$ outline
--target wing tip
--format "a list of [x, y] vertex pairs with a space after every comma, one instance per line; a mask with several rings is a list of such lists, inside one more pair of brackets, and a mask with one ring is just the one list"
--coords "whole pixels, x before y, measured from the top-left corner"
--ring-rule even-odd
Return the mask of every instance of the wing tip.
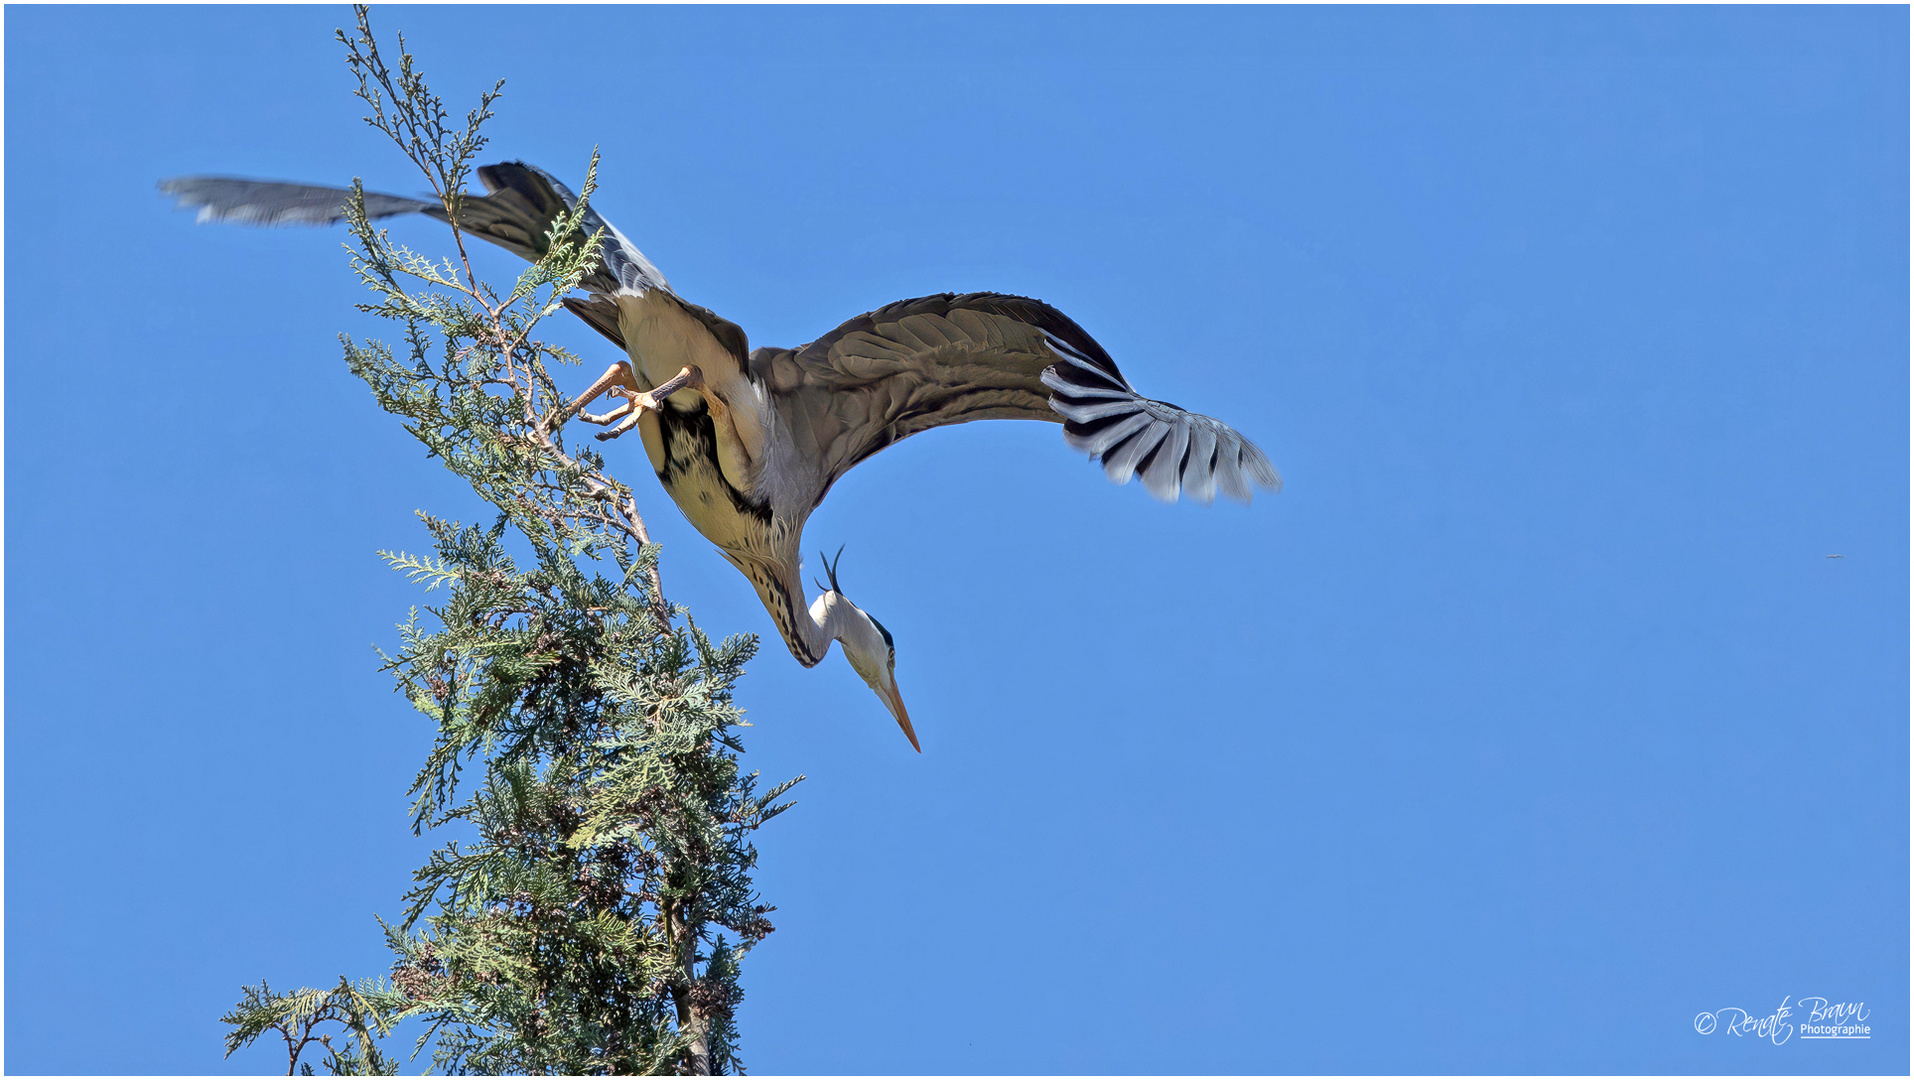
[[[1116, 410], [1083, 423], [1052, 399], [1052, 407], [1065, 417], [1064, 442], [1073, 449], [1087, 454], [1113, 484], [1122, 485], [1136, 477], [1155, 500], [1173, 504], [1183, 492], [1202, 505], [1212, 505], [1218, 492], [1233, 501], [1250, 506], [1258, 489], [1280, 495], [1284, 479], [1258, 447], [1228, 426], [1200, 414], [1180, 410], [1183, 420], [1153, 415], [1139, 401], [1133, 410]], [[1189, 452], [1198, 442], [1177, 432], [1192, 427], [1216, 433], [1213, 453], [1197, 450], [1202, 459], [1193, 461]], [[1174, 466], [1157, 456], [1166, 445], [1180, 458]]]

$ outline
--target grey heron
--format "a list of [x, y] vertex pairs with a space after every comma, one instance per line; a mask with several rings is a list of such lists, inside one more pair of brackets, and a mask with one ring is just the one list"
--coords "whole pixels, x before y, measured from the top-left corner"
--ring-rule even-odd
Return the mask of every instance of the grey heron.
[[[895, 680], [896, 643], [882, 624], [842, 594], [835, 563], [827, 561], [820, 595], [808, 604], [800, 573], [801, 535], [806, 519], [846, 470], [888, 446], [929, 428], [985, 419], [1031, 419], [1063, 424], [1065, 443], [1100, 460], [1108, 478], [1122, 484], [1136, 476], [1150, 495], [1173, 502], [1181, 491], [1206, 504], [1218, 493], [1248, 503], [1256, 486], [1280, 491], [1281, 479], [1259, 448], [1222, 422], [1138, 394], [1097, 341], [1063, 313], [1037, 300], [993, 293], [943, 294], [899, 301], [859, 316], [805, 346], [751, 349], [739, 326], [679, 297], [640, 250], [588, 206], [584, 225], [603, 232], [602, 264], [564, 304], [627, 354], [572, 402], [571, 411], [612, 439], [636, 429], [659, 482], [693, 526], [751, 581], [791, 653], [807, 668], [822, 662], [833, 640], [921, 753]], [[533, 261], [542, 256], [553, 221], [575, 205], [575, 196], [550, 174], [520, 161], [477, 169], [488, 195], [463, 199], [457, 227]], [[159, 185], [203, 221], [321, 225], [345, 220], [346, 189], [220, 177], [182, 177]], [[449, 222], [441, 202], [366, 193], [363, 206], [371, 219], [416, 212]], [[580, 410], [605, 395], [620, 401], [601, 416]]]

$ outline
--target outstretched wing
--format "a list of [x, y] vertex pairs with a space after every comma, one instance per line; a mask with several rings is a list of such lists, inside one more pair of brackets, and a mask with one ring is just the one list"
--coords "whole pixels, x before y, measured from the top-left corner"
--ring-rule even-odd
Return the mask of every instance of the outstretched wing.
[[[326, 226], [344, 221], [350, 192], [344, 189], [233, 177], [188, 176], [161, 181], [158, 189], [175, 197], [177, 207], [198, 209], [197, 222], [224, 222], [261, 227], [288, 225]], [[412, 212], [428, 212], [439, 205], [425, 200], [367, 192], [364, 197], [368, 218], [377, 219]]]
[[851, 320], [823, 338], [794, 350], [759, 349], [750, 359], [754, 376], [773, 390], [780, 419], [804, 453], [814, 450], [820, 471], [818, 498], [852, 466], [891, 444], [929, 428], [984, 419], [1007, 418], [1063, 422], [1067, 443], [1100, 458], [1110, 479], [1121, 484], [1138, 475], [1152, 496], [1174, 502], [1180, 490], [1207, 504], [1218, 491], [1247, 503], [1253, 483], [1280, 490], [1280, 478], [1261, 451], [1226, 424], [1137, 394], [1101, 346], [1070, 318], [1040, 301], [998, 294], [939, 295], [895, 303]]
[[[460, 203], [459, 226], [465, 231], [500, 246], [532, 262], [549, 250], [548, 239], [554, 220], [577, 203], [575, 194], [544, 170], [519, 162], [504, 162], [475, 170], [488, 195], [465, 197]], [[302, 225], [322, 226], [342, 222], [351, 193], [348, 189], [227, 177], [181, 177], [160, 182], [160, 190], [174, 196], [181, 208], [198, 208], [198, 222], [220, 221], [257, 226]], [[669, 289], [664, 277], [634, 245], [589, 206], [582, 221], [585, 233], [605, 230], [601, 246], [603, 265], [581, 282], [581, 288], [599, 294], [614, 294], [623, 289]], [[364, 197], [368, 218], [375, 219], [417, 212], [443, 222], [451, 220], [441, 202], [367, 192]]]

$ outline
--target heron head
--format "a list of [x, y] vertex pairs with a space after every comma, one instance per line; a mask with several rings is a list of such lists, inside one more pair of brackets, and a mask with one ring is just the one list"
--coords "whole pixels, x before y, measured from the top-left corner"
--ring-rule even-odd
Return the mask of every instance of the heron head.
[[847, 661], [885, 705], [915, 749], [922, 752], [896, 683], [895, 670], [896, 649], [893, 637], [883, 625], [844, 596], [838, 585], [835, 562], [827, 559], [823, 562], [830, 584], [816, 583], [823, 592], [813, 606], [813, 615], [823, 621], [836, 608], [837, 637]]

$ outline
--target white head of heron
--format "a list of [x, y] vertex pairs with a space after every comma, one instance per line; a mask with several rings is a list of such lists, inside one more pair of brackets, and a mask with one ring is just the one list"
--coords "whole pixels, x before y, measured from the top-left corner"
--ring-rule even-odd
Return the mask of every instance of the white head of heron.
[[824, 565], [830, 584], [817, 583], [822, 592], [811, 606], [811, 617], [840, 643], [847, 661], [885, 705], [915, 749], [922, 752], [895, 679], [895, 641], [883, 625], [844, 596], [838, 585], [835, 561], [824, 559]]

